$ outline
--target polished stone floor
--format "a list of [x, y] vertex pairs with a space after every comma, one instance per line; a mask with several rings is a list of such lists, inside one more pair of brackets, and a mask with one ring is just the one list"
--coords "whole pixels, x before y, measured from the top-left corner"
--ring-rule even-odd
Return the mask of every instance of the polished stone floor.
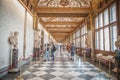
[[[29, 68], [24, 71], [21, 75], [24, 80], [117, 80], [113, 77], [107, 77], [108, 74], [103, 71], [99, 71], [99, 68], [98, 68], [92, 64], [81, 59], [79, 56], [75, 55], [74, 60], [75, 61], [71, 60], [70, 61], [70, 57], [68, 53], [67, 52], [63, 52], [61, 53], [58, 51], [56, 51], [55, 56], [55, 60], [45, 61], [42, 60], [29, 66]], [[9, 78], [7, 78], [4, 80], [14, 80]]]

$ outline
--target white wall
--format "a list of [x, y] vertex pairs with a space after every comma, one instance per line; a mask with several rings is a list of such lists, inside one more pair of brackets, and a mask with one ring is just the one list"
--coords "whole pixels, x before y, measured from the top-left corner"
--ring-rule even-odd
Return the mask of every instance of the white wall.
[[0, 59], [0, 68], [1, 68], [5, 67], [9, 65], [10, 51], [10, 47], [8, 41], [8, 37], [9, 37], [11, 32], [18, 31], [19, 33], [18, 41], [19, 45], [18, 44], [19, 52], [19, 56], [22, 56], [23, 50], [23, 33], [24, 21], [25, 9], [20, 5], [22, 4], [19, 4], [17, 0], [0, 0], [0, 4], [1, 2], [0, 7], [0, 56], [1, 54]]
[[[24, 7], [17, 1], [19, 0], [0, 0], [0, 69], [1, 69], [10, 65], [10, 47], [8, 42], [8, 38], [9, 38], [11, 32], [17, 31], [19, 32], [18, 41], [19, 57], [19, 58], [23, 56], [23, 48], [24, 32], [24, 25], [25, 11]], [[26, 57], [30, 55], [32, 52], [33, 54], [33, 42], [34, 38], [32, 37], [34, 37], [33, 30], [33, 20], [31, 15], [27, 14], [27, 32], [26, 36], [27, 34], [26, 41]]]
[[25, 57], [28, 58], [29, 56], [29, 55], [33, 54], [34, 41], [34, 37], [33, 24], [33, 18], [28, 12], [27, 14], [27, 25], [26, 38], [26, 53]]

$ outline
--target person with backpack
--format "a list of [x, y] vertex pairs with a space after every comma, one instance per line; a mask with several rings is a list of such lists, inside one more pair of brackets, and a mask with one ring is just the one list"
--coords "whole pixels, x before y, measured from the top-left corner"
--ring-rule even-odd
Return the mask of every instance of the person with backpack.
[[52, 46], [51, 50], [52, 56], [52, 60], [56, 59], [54, 58], [54, 54], [56, 50], [56, 48], [53, 42], [52, 41]]

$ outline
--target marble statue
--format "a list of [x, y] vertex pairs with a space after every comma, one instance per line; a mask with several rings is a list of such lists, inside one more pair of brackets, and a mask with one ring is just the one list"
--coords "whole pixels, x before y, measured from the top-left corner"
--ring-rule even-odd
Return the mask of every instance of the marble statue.
[[117, 60], [120, 60], [120, 36], [119, 34], [117, 41], [115, 43], [116, 48], [117, 48], [115, 52], [116, 52], [116, 56], [115, 56]]
[[14, 49], [17, 49], [18, 43], [18, 32], [14, 32], [14, 35], [12, 32], [11, 35], [9, 38], [9, 42], [11, 46], [12, 45]]
[[39, 30], [35, 32], [35, 39], [34, 37], [35, 43], [34, 44], [35, 48], [40, 48], [41, 36], [41, 31]]
[[118, 49], [120, 46], [120, 35], [118, 35], [118, 38], [116, 42], [115, 43], [116, 48]]

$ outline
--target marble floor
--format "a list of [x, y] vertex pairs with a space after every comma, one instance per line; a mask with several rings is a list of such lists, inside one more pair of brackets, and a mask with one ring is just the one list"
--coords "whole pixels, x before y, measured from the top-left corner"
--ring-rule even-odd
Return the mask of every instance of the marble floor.
[[[34, 64], [29, 66], [30, 67], [26, 69], [21, 75], [23, 79], [24, 80], [116, 80], [115, 78], [111, 76], [112, 77], [107, 77], [108, 74], [103, 71], [99, 71], [99, 68], [98, 68], [92, 64], [86, 61], [82, 60], [79, 56], [75, 55], [74, 60], [75, 61], [71, 60], [70, 61], [70, 57], [68, 53], [67, 52], [63, 52], [61, 53], [58, 51], [56, 51], [55, 56], [55, 60], [53, 61], [54, 60], [46, 61], [42, 61], [42, 60]], [[14, 79], [7, 78], [4, 80], [12, 80]], [[15, 79], [13, 80], [18, 80], [16, 79]]]

